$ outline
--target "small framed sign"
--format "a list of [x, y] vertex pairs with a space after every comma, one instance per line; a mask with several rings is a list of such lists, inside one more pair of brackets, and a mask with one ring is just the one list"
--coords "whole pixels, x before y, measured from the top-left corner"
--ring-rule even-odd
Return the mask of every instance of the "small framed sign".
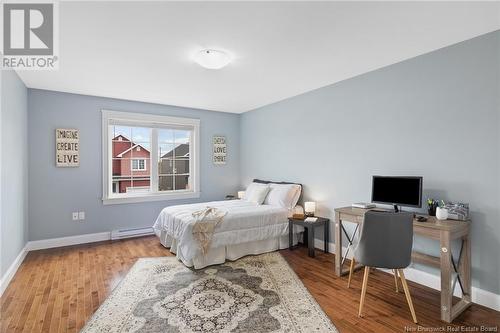
[[213, 139], [213, 163], [216, 165], [225, 165], [226, 163], [227, 151], [226, 141], [226, 137], [224, 136], [214, 136]]
[[79, 167], [79, 131], [76, 129], [56, 129], [56, 167]]

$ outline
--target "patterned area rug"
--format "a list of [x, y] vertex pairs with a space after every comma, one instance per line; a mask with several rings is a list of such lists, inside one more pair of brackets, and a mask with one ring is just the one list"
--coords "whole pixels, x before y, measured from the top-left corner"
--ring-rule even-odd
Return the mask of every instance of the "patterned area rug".
[[257, 256], [250, 256], [231, 262], [198, 270], [187, 268], [174, 257], [150, 258], [139, 259], [124, 279], [97, 311], [81, 332], [338, 332], [331, 322], [283, 258], [277, 251]]

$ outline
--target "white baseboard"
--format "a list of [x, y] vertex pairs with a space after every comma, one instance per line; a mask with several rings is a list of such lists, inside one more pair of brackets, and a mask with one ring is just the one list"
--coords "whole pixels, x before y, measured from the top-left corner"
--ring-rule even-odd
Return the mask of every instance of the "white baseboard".
[[476, 303], [495, 310], [500, 312], [500, 295], [498, 294], [481, 289], [480, 288], [472, 287], [472, 302]]
[[[440, 280], [440, 276], [435, 275], [412, 267], [409, 267], [404, 270], [406, 279], [431, 288], [439, 291], [441, 287]], [[472, 286], [472, 302], [476, 303], [500, 312], [500, 295]], [[314, 244], [316, 249], [324, 250], [324, 241], [315, 238]], [[330, 242], [329, 243], [329, 253], [335, 253], [335, 244]], [[456, 296], [461, 296], [460, 288], [457, 283], [454, 294]], [[346, 258], [351, 259], [353, 254], [353, 250], [352, 248]], [[391, 274], [392, 274], [392, 270], [382, 270]], [[346, 253], [347, 248], [343, 246], [343, 253]]]
[[87, 234], [56, 238], [32, 241], [29, 241], [27, 245], [28, 251], [31, 251], [45, 249], [59, 247], [74, 245], [88, 243], [110, 240], [111, 239], [110, 232], [103, 232], [99, 233]]
[[5, 290], [14, 276], [20, 266], [24, 260], [26, 256], [29, 251], [27, 248], [27, 244], [25, 246], [18, 255], [14, 261], [3, 276], [1, 277], [0, 282], [0, 297], [2, 296]]

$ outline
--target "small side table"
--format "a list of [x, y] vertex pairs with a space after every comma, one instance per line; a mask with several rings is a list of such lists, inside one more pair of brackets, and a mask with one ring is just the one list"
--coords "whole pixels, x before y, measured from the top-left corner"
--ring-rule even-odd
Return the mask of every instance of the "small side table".
[[314, 222], [305, 222], [304, 219], [300, 219], [288, 218], [289, 224], [289, 248], [292, 249], [293, 245], [293, 226], [298, 225], [302, 226], [307, 229], [308, 239], [308, 253], [310, 257], [315, 257], [314, 236], [314, 231], [315, 227], [322, 226], [324, 227], [324, 252], [326, 253], [328, 252], [329, 236], [329, 219], [321, 217], [315, 217], [318, 219]]

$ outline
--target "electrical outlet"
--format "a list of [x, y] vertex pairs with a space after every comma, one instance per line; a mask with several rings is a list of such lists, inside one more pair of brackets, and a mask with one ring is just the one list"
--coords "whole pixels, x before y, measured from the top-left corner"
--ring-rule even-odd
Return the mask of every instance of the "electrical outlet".
[[78, 219], [81, 220], [85, 220], [85, 213], [84, 211], [80, 211], [78, 214]]
[[73, 212], [72, 215], [72, 219], [73, 221], [77, 221], [79, 218], [79, 213], [77, 212]]

